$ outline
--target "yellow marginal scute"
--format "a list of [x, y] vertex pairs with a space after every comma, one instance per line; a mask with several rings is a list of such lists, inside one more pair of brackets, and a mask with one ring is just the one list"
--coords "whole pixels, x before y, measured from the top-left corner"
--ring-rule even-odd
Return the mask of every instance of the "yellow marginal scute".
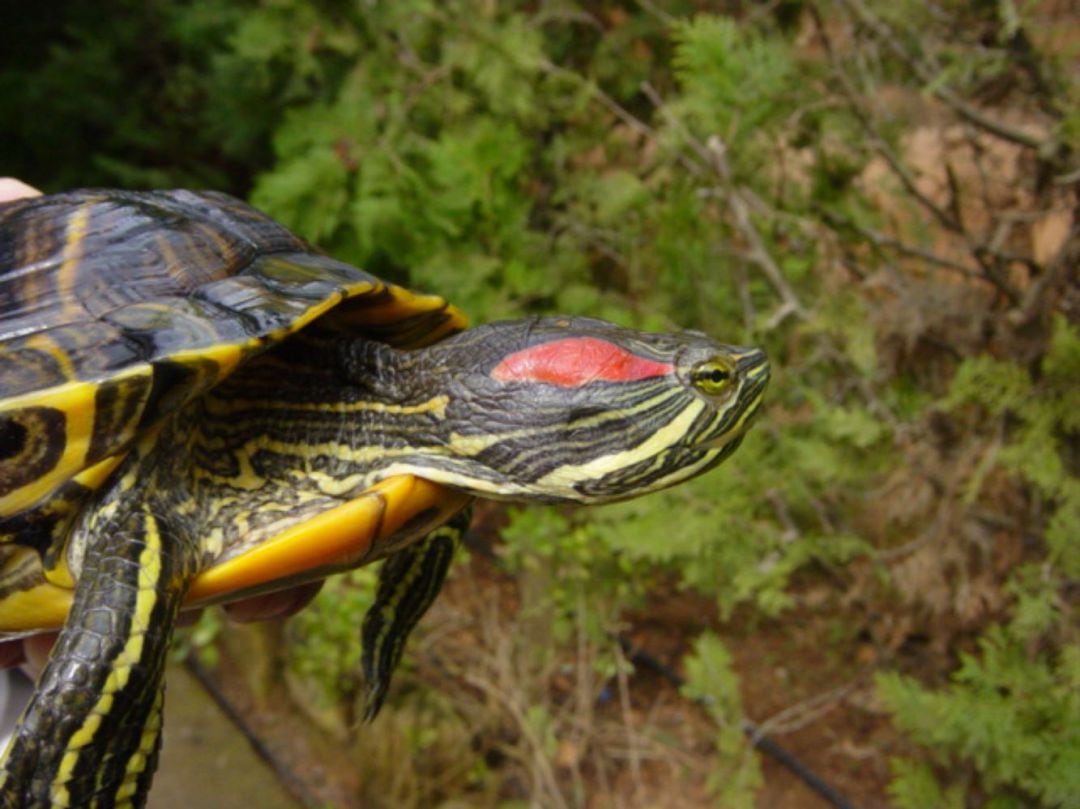
[[97, 385], [85, 382], [72, 382], [50, 390], [6, 401], [4, 409], [16, 410], [25, 406], [34, 406], [52, 408], [63, 412], [66, 420], [65, 433], [66, 442], [63, 453], [58, 461], [50, 471], [28, 484], [19, 488], [0, 498], [0, 514], [11, 514], [38, 502], [50, 493], [59, 485], [79, 471], [85, 464], [86, 452], [91, 439], [94, 421], [94, 397]]
[[365, 321], [378, 325], [395, 322], [416, 313], [440, 308], [447, 305], [441, 296], [416, 293], [395, 285], [389, 284], [385, 287], [392, 297], [392, 301], [382, 305], [377, 309], [366, 313]]
[[[3, 410], [13, 412], [24, 407], [45, 407], [61, 411], [65, 417], [64, 437], [65, 443], [63, 453], [51, 470], [31, 482], [0, 497], [0, 514], [11, 514], [30, 507], [43, 500], [59, 486], [71, 478], [86, 473], [87, 453], [92, 439], [95, 419], [95, 398], [100, 382], [76, 380], [50, 389], [8, 399], [3, 402]], [[149, 364], [140, 364], [115, 374], [116, 379], [151, 375], [152, 370]], [[128, 428], [132, 435], [119, 435], [114, 438], [119, 445], [133, 436], [137, 419], [133, 419]], [[112, 463], [112, 467], [101, 466], [99, 472], [106, 469], [109, 473], [122, 456], [106, 460], [103, 464]], [[87, 481], [98, 480], [98, 473], [93, 473]], [[97, 488], [92, 482], [86, 482], [92, 488]]]
[[[250, 355], [259, 345], [258, 339], [241, 343], [224, 343], [206, 346], [196, 349], [176, 352], [169, 357], [170, 362], [181, 364], [197, 370], [199, 377], [190, 389], [185, 389], [180, 393], [185, 399], [199, 395], [231, 374], [246, 356]], [[167, 405], [163, 414], [181, 405], [178, 400]]]
[[186, 606], [195, 606], [222, 601], [249, 593], [272, 589], [273, 583], [292, 584], [314, 577], [321, 571], [350, 568], [364, 561], [375, 541], [395, 534], [414, 516], [432, 508], [438, 516], [433, 521], [444, 521], [469, 504], [469, 496], [412, 475], [398, 475], [374, 485], [358, 497], [326, 511], [267, 540], [244, 554], [216, 565], [200, 575], [189, 590]]
[[[441, 310], [446, 316], [445, 322], [422, 336], [415, 347], [436, 342], [448, 334], [465, 329], [468, 325], [468, 318], [457, 308], [438, 295], [420, 293], [389, 283], [376, 286], [358, 284], [346, 289], [346, 304], [331, 316], [334, 321], [345, 325], [354, 321], [361, 328], [391, 325], [418, 314]], [[351, 311], [348, 305], [348, 299], [361, 298], [384, 291], [389, 294], [389, 301], [382, 301], [378, 307], [364, 307], [358, 312]]]
[[371, 289], [372, 284], [364, 282], [346, 290], [344, 294], [340, 292], [312, 305], [285, 327], [269, 333], [268, 338], [271, 342], [276, 342], [300, 330], [330, 310], [338, 306], [344, 298], [354, 295], [362, 294]]

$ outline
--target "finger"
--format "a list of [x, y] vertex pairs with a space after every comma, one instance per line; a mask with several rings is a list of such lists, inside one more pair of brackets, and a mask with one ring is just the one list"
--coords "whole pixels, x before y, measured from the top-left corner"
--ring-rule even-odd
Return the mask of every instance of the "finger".
[[292, 615], [312, 601], [322, 587], [322, 581], [316, 581], [277, 592], [241, 600], [224, 606], [229, 618], [234, 622], [247, 623]]
[[48, 633], [25, 638], [23, 642], [26, 659], [25, 670], [26, 668], [35, 680], [44, 667], [56, 641], [59, 633]]
[[23, 663], [26, 659], [22, 640], [8, 641], [0, 644], [0, 669], [8, 668]]
[[0, 178], [0, 202], [12, 201], [14, 200], [41, 195], [40, 191], [14, 178]]

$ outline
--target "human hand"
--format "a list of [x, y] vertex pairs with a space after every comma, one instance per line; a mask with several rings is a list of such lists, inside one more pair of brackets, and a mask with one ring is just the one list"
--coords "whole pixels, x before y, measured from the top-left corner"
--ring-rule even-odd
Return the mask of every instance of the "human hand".
[[0, 202], [14, 201], [18, 199], [41, 195], [40, 191], [14, 178], [0, 178]]
[[[315, 581], [277, 592], [242, 599], [223, 606], [230, 620], [237, 623], [250, 623], [292, 615], [308, 604], [321, 589], [322, 581]], [[41, 671], [56, 640], [58, 632], [50, 632], [39, 635], [8, 641], [0, 641], [0, 669], [22, 664], [35, 676]], [[40, 191], [14, 178], [0, 178], [0, 203], [41, 195]], [[196, 621], [202, 610], [193, 610], [182, 614], [179, 625], [188, 625]]]

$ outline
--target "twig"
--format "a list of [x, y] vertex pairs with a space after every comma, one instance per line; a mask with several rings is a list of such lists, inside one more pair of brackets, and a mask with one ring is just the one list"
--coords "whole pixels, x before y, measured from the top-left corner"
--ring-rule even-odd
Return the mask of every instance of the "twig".
[[638, 3], [643, 9], [659, 19], [667, 25], [674, 25], [679, 19], [672, 16], [656, 5], [648, 0], [638, 0]]
[[[884, 422], [895, 432], [901, 424], [889, 408], [874, 391], [865, 377], [856, 371], [852, 376], [851, 383], [862, 397], [871, 411], [876, 415], [878, 419]], [[851, 365], [852, 361], [833, 341], [823, 341], [820, 346], [820, 350], [825, 358], [845, 367]]]
[[558, 785], [558, 780], [544, 751], [542, 740], [537, 737], [520, 706], [496, 684], [472, 672], [465, 672], [462, 676], [466, 683], [476, 688], [502, 706], [512, 719], [529, 746], [532, 755], [533, 765], [553, 803], [562, 809], [570, 809]]
[[716, 173], [727, 186], [727, 202], [734, 217], [737, 229], [749, 245], [748, 258], [756, 264], [780, 296], [784, 309], [804, 320], [807, 315], [792, 287], [788, 284], [782, 272], [766, 248], [760, 233], [751, 220], [747, 203], [739, 189], [732, 185], [730, 167], [727, 161], [727, 148], [719, 136], [715, 134], [709, 137], [706, 146]]
[[704, 145], [688, 131], [683, 123], [671, 115], [663, 99], [649, 81], [643, 81], [640, 86], [642, 92], [654, 107], [674, 128], [678, 129], [687, 144], [695, 153], [702, 165], [695, 170], [695, 176], [702, 176], [712, 163], [712, 159]]
[[790, 734], [812, 723], [830, 711], [847, 697], [855, 687], [855, 682], [853, 681], [784, 708], [757, 726], [755, 733], [762, 736], [773, 734]]
[[1070, 277], [1075, 282], [1078, 266], [1080, 266], [1080, 229], [1075, 225], [1065, 245], [1043, 273], [1030, 285], [1018, 307], [1009, 314], [1009, 319], [1017, 326], [1029, 323], [1038, 318], [1043, 312], [1047, 298], [1060, 283], [1068, 283]]
[[616, 679], [618, 687], [620, 707], [629, 745], [629, 759], [630, 771], [636, 794], [640, 799], [644, 794], [644, 787], [641, 772], [641, 758], [635, 730], [631, 721], [631, 709], [627, 671], [627, 667], [623, 664], [625, 659], [620, 645], [616, 644]]
[[[575, 633], [576, 637], [575, 674], [575, 699], [571, 704], [573, 712], [571, 725], [575, 730], [578, 739], [588, 740], [594, 736], [593, 724], [595, 703], [594, 694], [593, 665], [594, 653], [586, 627], [588, 620], [588, 607], [583, 586], [579, 581], [575, 599]], [[579, 756], [573, 756], [571, 770], [576, 794], [580, 795], [585, 794], [585, 784], [581, 769]]]
[[780, 296], [782, 304], [766, 326], [772, 330], [791, 314], [805, 320], [807, 312], [768, 251], [760, 234], [750, 217], [748, 204], [741, 189], [733, 184], [729, 165], [726, 158], [726, 146], [718, 135], [713, 134], [704, 145], [688, 131], [682, 123], [670, 115], [662, 98], [651, 84], [643, 82], [641, 86], [642, 91], [654, 106], [675, 128], [679, 129], [686, 143], [705, 166], [709, 167], [721, 182], [720, 191], [735, 219], [736, 228], [748, 244], [747, 258], [759, 267], [764, 275]]
[[[543, 57], [538, 66], [547, 73], [566, 79], [581, 87], [585, 87], [591, 96], [624, 124], [641, 136], [658, 143], [659, 137], [653, 128], [627, 110], [614, 99], [595, 84], [576, 72], [556, 64]], [[704, 171], [684, 154], [677, 151], [674, 158], [692, 174], [700, 177]]]
[[800, 538], [801, 533], [793, 518], [780, 490], [771, 487], [763, 493], [772, 506], [775, 516], [784, 528], [781, 538], [783, 542], [788, 543], [796, 541]]
[[[823, 21], [815, 8], [812, 15], [820, 38], [829, 57], [834, 75], [855, 116], [869, 136], [875, 150], [882, 156], [908, 193], [936, 217], [944, 227], [960, 237], [979, 270], [975, 272], [959, 263], [941, 257], [869, 229], [847, 223], [879, 247], [884, 246], [990, 284], [996, 292], [1015, 306], [1021, 296], [1008, 279], [1008, 265], [1017, 262], [1026, 264], [1035, 276], [1045, 275], [1044, 270], [1028, 257], [1013, 255], [1002, 250], [1000, 242], [1005, 234], [999, 229], [981, 241], [971, 233], [963, 223], [959, 202], [960, 186], [950, 166], [946, 165], [946, 180], [950, 189], [950, 204], [946, 210], [919, 189], [914, 178], [898, 156], [885, 144], [871, 118], [864, 110], [847, 74], [841, 67], [833, 49]], [[859, 0], [841, 0], [854, 14], [894, 51], [900, 48], [896, 35], [886, 24], [872, 15]], [[989, 182], [981, 156], [981, 150], [976, 136], [968, 131], [968, 141], [979, 178], [984, 207], [993, 215], [993, 206], [989, 198]], [[903, 51], [902, 60], [921, 78], [926, 79], [925, 68], [910, 54]]]

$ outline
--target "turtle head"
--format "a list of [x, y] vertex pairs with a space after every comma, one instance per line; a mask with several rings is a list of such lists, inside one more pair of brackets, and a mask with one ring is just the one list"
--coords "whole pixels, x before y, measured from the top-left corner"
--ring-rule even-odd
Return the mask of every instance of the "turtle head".
[[471, 329], [424, 350], [405, 355], [410, 388], [445, 391], [446, 399], [437, 451], [417, 460], [425, 468], [414, 473], [487, 497], [591, 503], [619, 500], [669, 486], [713, 468], [735, 450], [760, 406], [769, 376], [769, 364], [761, 350], [718, 343], [701, 333], [653, 334], [623, 328], [600, 320], [564, 317], [502, 322]]

